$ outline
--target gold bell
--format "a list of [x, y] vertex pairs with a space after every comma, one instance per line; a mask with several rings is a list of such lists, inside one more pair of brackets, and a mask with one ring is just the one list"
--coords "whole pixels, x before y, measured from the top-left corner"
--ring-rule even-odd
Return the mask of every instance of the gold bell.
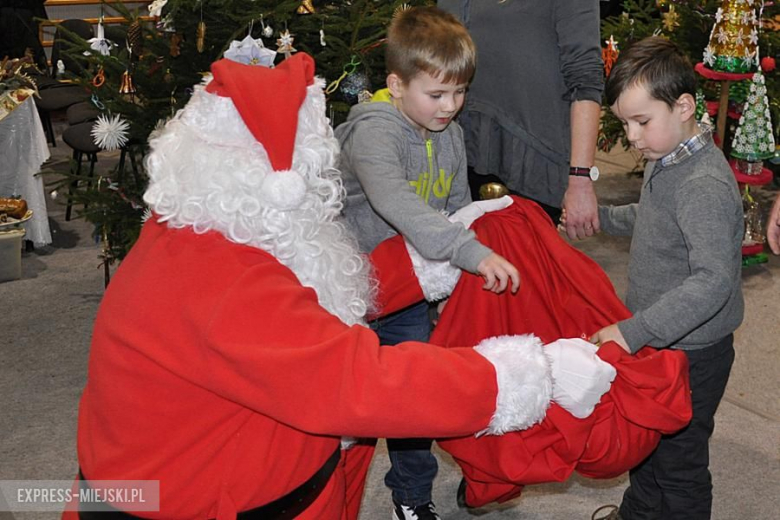
[[316, 12], [313, 4], [313, 0], [303, 0], [300, 6], [296, 9], [297, 14], [305, 15], [306, 14], [312, 14]]
[[119, 91], [120, 94], [132, 94], [136, 92], [130, 72], [126, 70], [122, 75], [121, 80]]
[[482, 185], [479, 190], [480, 199], [483, 200], [496, 199], [504, 196], [509, 194], [509, 191], [507, 187], [501, 183], [491, 182]]

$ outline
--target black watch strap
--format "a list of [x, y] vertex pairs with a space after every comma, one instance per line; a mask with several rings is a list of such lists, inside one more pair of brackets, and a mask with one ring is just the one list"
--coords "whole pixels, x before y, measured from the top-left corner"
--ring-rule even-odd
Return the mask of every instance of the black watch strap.
[[590, 168], [582, 167], [570, 167], [569, 172], [570, 175], [575, 176], [590, 177]]

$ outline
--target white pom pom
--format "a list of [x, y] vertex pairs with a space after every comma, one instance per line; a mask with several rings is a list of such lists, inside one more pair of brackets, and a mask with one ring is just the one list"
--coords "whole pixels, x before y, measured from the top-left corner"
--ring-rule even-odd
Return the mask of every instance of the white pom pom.
[[280, 210], [291, 210], [297, 208], [303, 202], [306, 192], [306, 184], [304, 179], [297, 171], [291, 170], [283, 170], [269, 173], [263, 181], [262, 189], [263, 199], [271, 206]]

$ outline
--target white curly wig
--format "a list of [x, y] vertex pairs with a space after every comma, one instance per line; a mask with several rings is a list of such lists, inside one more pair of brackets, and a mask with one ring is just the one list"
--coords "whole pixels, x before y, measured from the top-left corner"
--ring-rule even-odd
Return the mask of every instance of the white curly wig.
[[230, 98], [208, 93], [203, 85], [196, 86], [192, 99], [150, 142], [151, 151], [145, 160], [151, 181], [143, 198], [160, 220], [175, 228], [191, 227], [197, 234], [216, 230], [231, 241], [256, 247], [271, 254], [295, 273], [301, 283], [316, 290], [321, 306], [348, 324], [362, 323], [371, 306], [376, 289], [370, 275], [370, 264], [358, 251], [357, 242], [340, 221], [343, 193], [340, 175], [335, 168], [339, 148], [325, 114], [324, 81], [318, 78], [308, 89], [299, 113], [292, 168], [299, 173], [274, 172], [265, 149], [249, 131]]

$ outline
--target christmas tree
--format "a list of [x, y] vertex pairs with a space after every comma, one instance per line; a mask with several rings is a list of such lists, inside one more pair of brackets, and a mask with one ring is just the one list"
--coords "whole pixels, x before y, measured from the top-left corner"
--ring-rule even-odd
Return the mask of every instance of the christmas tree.
[[759, 65], [758, 52], [758, 21], [755, 9], [756, 0], [724, 0], [721, 7], [717, 10], [708, 45], [704, 49], [703, 62], [713, 70], [722, 72], [743, 73], [755, 71]]
[[[774, 156], [775, 150], [775, 144], [764, 77], [763, 73], [757, 72], [753, 77], [746, 103], [739, 121], [739, 125], [735, 134], [730, 155], [751, 163], [758, 163], [758, 171], [762, 161]], [[747, 173], [756, 173], [752, 171]]]
[[[188, 101], [194, 85], [200, 82], [212, 63], [228, 52], [249, 60], [274, 60], [277, 64], [292, 52], [306, 52], [315, 58], [318, 75], [324, 78], [328, 87], [328, 114], [334, 126], [344, 120], [350, 108], [364, 92], [384, 87], [385, 78], [383, 41], [388, 25], [397, 9], [431, 3], [421, 0], [404, 2], [398, 1], [353, 0], [333, 1], [301, 0], [156, 0], [146, 9], [130, 12], [120, 3], [104, 4], [108, 15], [120, 14], [125, 20], [126, 42], [112, 41], [104, 35], [89, 42], [79, 41], [67, 53], [83, 65], [85, 72], [77, 80], [91, 90], [93, 103], [102, 113], [92, 132], [104, 148], [121, 147], [124, 160], [111, 172], [101, 172], [98, 182], [80, 184], [72, 199], [85, 205], [79, 214], [95, 225], [96, 236], [103, 239], [105, 261], [122, 260], [138, 236], [146, 211], [142, 196], [148, 183], [142, 160], [147, 153], [149, 136]], [[74, 175], [59, 182], [62, 189], [76, 179]], [[142, 22], [142, 16], [152, 14], [155, 23]]]

